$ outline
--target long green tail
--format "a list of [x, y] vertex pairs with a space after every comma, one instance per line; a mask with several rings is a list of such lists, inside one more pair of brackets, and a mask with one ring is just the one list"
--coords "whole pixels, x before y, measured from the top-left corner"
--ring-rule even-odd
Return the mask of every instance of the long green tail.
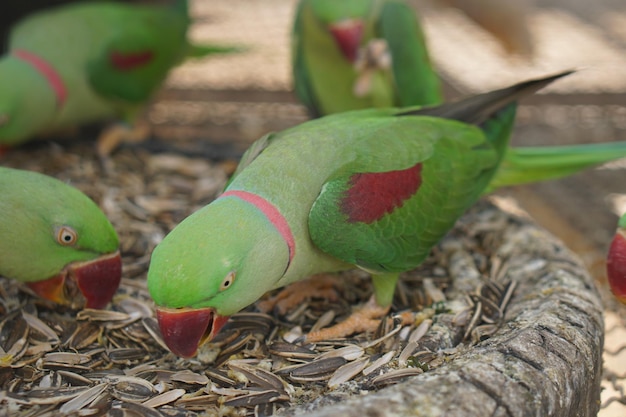
[[611, 143], [536, 147], [525, 147], [509, 148], [506, 152], [500, 166], [491, 181], [485, 193], [491, 192], [500, 187], [537, 182], [565, 177], [590, 167], [621, 158], [626, 157], [626, 141], [610, 142]]
[[201, 58], [209, 55], [220, 54], [225, 54], [245, 52], [248, 48], [241, 46], [226, 46], [207, 44], [200, 44], [190, 43], [188, 47], [187, 54], [187, 58]]

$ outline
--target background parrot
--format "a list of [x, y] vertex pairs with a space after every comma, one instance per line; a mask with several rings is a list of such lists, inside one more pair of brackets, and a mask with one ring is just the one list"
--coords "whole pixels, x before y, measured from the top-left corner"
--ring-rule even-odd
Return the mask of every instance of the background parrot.
[[314, 117], [339, 112], [366, 108], [437, 104], [443, 100], [439, 79], [431, 65], [421, 28], [416, 18], [415, 11], [400, 0], [301, 0], [297, 8], [292, 35], [292, 66], [295, 92]]
[[[170, 69], [181, 62], [185, 57], [234, 50], [230, 48], [191, 46], [186, 37], [189, 21], [186, 0], [177, 0], [167, 5], [136, 5], [117, 2], [82, 2], [45, 9], [27, 17], [12, 28], [7, 51], [0, 61], [0, 145], [11, 146], [21, 143], [40, 133], [121, 116], [127, 122], [133, 122], [142, 107], [164, 80]], [[145, 132], [118, 128], [107, 131], [108, 138], [114, 145], [125, 136], [145, 136]]]
[[609, 248], [607, 259], [607, 276], [610, 287], [616, 298], [622, 303], [626, 304], [626, 212], [619, 220], [617, 230]]
[[[200, 343], [210, 339], [232, 314], [253, 303], [268, 291], [320, 273], [339, 271], [358, 267], [371, 273], [376, 304], [369, 303], [367, 308], [384, 314], [391, 304], [399, 273], [417, 267], [463, 213], [485, 192], [498, 186], [559, 177], [595, 163], [626, 156], [626, 142], [571, 147], [547, 148], [545, 154], [525, 148], [519, 153], [507, 147], [516, 112], [516, 100], [539, 89], [564, 73], [432, 108], [374, 109], [354, 111], [323, 117], [260, 139], [246, 152], [225, 191], [219, 198], [182, 221], [154, 250], [148, 273], [148, 288], [157, 306], [157, 316], [164, 341], [175, 354], [192, 357]], [[533, 175], [526, 177], [523, 172], [529, 166]]]
[[96, 204], [79, 190], [51, 177], [33, 172], [0, 167], [0, 213], [0, 254], [0, 275], [24, 282], [37, 294], [47, 299], [76, 308], [104, 308], [117, 290], [121, 277], [121, 260], [118, 248], [119, 244], [117, 235], [111, 224]]

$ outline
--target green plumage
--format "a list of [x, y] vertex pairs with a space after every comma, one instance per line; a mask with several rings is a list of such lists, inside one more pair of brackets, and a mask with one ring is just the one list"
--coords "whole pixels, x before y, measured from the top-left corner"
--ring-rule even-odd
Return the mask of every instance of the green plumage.
[[[295, 91], [300, 99], [314, 116], [366, 108], [436, 104], [442, 101], [441, 87], [438, 78], [431, 65], [421, 28], [416, 18], [414, 10], [399, 0], [301, 0], [297, 8], [292, 35], [292, 63]], [[359, 44], [360, 57], [354, 63], [344, 55], [331, 31], [332, 25], [340, 25], [347, 21], [363, 26]], [[366, 53], [375, 54], [368, 59], [364, 58]]]
[[[58, 180], [38, 173], [0, 167], [0, 225], [0, 275], [24, 282], [34, 282], [47, 279], [59, 273], [64, 267], [73, 262], [92, 260], [104, 254], [114, 253], [118, 249], [119, 243], [117, 235], [111, 224], [96, 204], [79, 190]], [[57, 238], [61, 227], [70, 227], [76, 233], [76, 241], [73, 245], [61, 244]]]
[[[371, 109], [326, 116], [259, 139], [246, 153], [223, 195], [181, 222], [154, 250], [148, 274], [148, 288], [156, 303], [162, 335], [173, 351], [184, 356], [192, 355], [203, 335], [216, 333], [209, 322], [224, 323], [223, 317], [239, 311], [260, 298], [265, 292], [317, 274], [359, 267], [371, 273], [376, 301], [381, 306], [390, 306], [399, 273], [417, 267], [462, 214], [486, 191], [499, 186], [562, 176], [591, 165], [626, 156], [626, 142], [615, 143], [611, 154], [593, 144], [587, 147], [587, 156], [583, 157], [578, 147], [563, 147], [558, 154], [550, 147], [546, 153], [510, 150], [508, 144], [515, 116], [516, 101], [565, 74], [553, 76], [432, 108]], [[505, 161], [503, 156], [512, 152], [519, 157], [514, 165]], [[539, 170], [528, 175], [527, 167], [539, 166]]]
[[[39, 133], [118, 117], [130, 122], [165, 79], [170, 69], [179, 64], [187, 55], [201, 55], [201, 48], [190, 46], [186, 36], [189, 23], [186, 0], [177, 0], [172, 5], [138, 5], [99, 1], [66, 5], [44, 10], [27, 17], [12, 28], [7, 53], [0, 60], [0, 145], [16, 145], [29, 139]], [[43, 69], [23, 58], [24, 53], [44, 64]], [[215, 52], [205, 48], [206, 53]]]

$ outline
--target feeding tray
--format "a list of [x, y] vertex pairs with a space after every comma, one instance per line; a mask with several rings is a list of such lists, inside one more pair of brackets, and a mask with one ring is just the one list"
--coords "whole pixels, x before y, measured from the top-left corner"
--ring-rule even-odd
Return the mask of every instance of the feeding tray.
[[[71, 415], [120, 415], [124, 413], [162, 416], [229, 415], [389, 416], [406, 415], [440, 416], [529, 415], [564, 416], [595, 416], [599, 407], [603, 329], [601, 304], [592, 280], [577, 259], [561, 243], [527, 219], [484, 200], [469, 211], [419, 268], [402, 276], [391, 312], [375, 333], [306, 345], [297, 340], [303, 333], [343, 318], [372, 295], [368, 275], [354, 271], [324, 280], [329, 298], [304, 299], [296, 308], [273, 303], [276, 291], [233, 318], [213, 342], [203, 346], [195, 359], [180, 359], [164, 348], [145, 283], [150, 253], [163, 236], [184, 218], [219, 195], [231, 165], [168, 153], [152, 153], [139, 146], [118, 150], [104, 169], [94, 154], [92, 142], [79, 141], [63, 146], [45, 143], [14, 151], [5, 165], [42, 171], [79, 187], [99, 203], [120, 234], [124, 266], [121, 288], [107, 310], [70, 311], [30, 296], [15, 281], [3, 280], [0, 300], [0, 414], [39, 416], [61, 412]], [[401, 324], [398, 315], [410, 315], [410, 324]]]

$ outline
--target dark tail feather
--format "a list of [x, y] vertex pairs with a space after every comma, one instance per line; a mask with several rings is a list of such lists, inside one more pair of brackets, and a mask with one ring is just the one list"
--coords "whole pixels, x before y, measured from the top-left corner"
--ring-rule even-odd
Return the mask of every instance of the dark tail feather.
[[432, 107], [421, 108], [416, 110], [412, 110], [398, 114], [399, 116], [406, 115], [424, 115], [452, 119], [471, 124], [481, 125], [501, 109], [525, 96], [529, 95], [541, 89], [555, 80], [568, 75], [574, 72], [572, 69], [564, 72], [538, 79], [531, 80], [516, 84], [510, 87], [474, 96], [454, 102]]

